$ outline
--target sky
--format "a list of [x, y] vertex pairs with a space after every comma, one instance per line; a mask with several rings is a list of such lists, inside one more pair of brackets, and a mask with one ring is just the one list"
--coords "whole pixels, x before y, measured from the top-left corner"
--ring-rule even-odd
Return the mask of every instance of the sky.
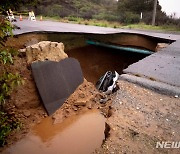
[[175, 12], [176, 13], [176, 17], [179, 18], [180, 18], [180, 0], [159, 0], [159, 2], [162, 7], [162, 11], [166, 12], [167, 15], [170, 15]]

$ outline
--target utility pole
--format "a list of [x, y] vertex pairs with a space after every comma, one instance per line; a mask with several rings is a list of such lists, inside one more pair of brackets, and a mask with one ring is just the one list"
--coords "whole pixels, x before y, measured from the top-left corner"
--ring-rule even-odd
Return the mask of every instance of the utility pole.
[[157, 4], [158, 0], [154, 0], [154, 5], [153, 14], [152, 21], [152, 25], [155, 26], [156, 12], [157, 8]]

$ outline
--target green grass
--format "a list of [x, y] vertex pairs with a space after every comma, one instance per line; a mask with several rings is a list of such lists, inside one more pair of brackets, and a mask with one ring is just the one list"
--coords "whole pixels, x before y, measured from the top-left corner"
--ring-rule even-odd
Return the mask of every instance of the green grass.
[[[45, 21], [47, 20], [54, 21], [60, 21], [61, 18], [58, 16], [50, 17], [43, 16], [42, 15], [42, 20], [46, 20]], [[41, 16], [39, 15], [35, 17], [37, 18], [35, 19], [40, 20], [40, 18]]]
[[[136, 29], [147, 30], [164, 31], [180, 31], [180, 27], [178, 27], [174, 25], [165, 25], [157, 26], [147, 25], [143, 23], [134, 24], [130, 24], [126, 25], [118, 22], [112, 22], [104, 20], [89, 19], [85, 19], [77, 17], [70, 16], [68, 17], [60, 18], [59, 16], [51, 17], [44, 17], [43, 15], [43, 20], [47, 20], [56, 21], [67, 23], [73, 23], [86, 25], [90, 25], [102, 27], [120, 28], [127, 29]], [[36, 16], [37, 20], [41, 19], [40, 18], [40, 16]]]
[[163, 31], [180, 31], [180, 26], [179, 28], [174, 25], [165, 25], [157, 26], [147, 25], [143, 23], [138, 23], [140, 24], [131, 24], [123, 26], [122, 28], [138, 29], [150, 30]]

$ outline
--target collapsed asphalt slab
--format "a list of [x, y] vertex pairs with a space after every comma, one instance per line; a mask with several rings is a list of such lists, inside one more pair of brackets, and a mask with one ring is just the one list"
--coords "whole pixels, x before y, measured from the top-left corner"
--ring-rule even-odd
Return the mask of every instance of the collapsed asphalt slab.
[[179, 40], [174, 43], [173, 43], [166, 48], [162, 49], [161, 51], [147, 57], [141, 60], [140, 61], [129, 66], [127, 69], [123, 70], [123, 72], [129, 74], [134, 75], [140, 77], [145, 77], [151, 80], [160, 82], [164, 83], [177, 87], [177, 88], [180, 87], [180, 40]]
[[139, 85], [148, 89], [150, 89], [157, 92], [158, 93], [167, 95], [176, 96], [180, 96], [180, 88], [178, 87], [173, 86], [160, 82], [150, 80], [145, 78], [139, 77], [132, 75], [126, 74], [122, 74], [119, 79], [122, 80], [123, 80]]
[[83, 76], [81, 68], [79, 63], [76, 59], [72, 58], [67, 58], [58, 62], [48, 61], [40, 62], [36, 62], [31, 65], [34, 78], [39, 92], [43, 102], [44, 106], [46, 109], [49, 115], [50, 115], [56, 111], [64, 102], [75, 90], [83, 81]]

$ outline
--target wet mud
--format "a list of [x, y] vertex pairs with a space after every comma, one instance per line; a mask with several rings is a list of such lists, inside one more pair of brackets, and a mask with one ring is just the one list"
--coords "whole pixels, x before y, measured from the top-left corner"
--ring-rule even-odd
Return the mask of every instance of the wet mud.
[[34, 127], [32, 131], [24, 138], [8, 149], [5, 153], [19, 154], [23, 153], [30, 154], [41, 154], [39, 153], [48, 154], [50, 153], [53, 154], [59, 153], [64, 154], [71, 154], [69, 153], [78, 154], [91, 153], [97, 148], [101, 146], [105, 138], [105, 131], [107, 134], [105, 119], [96, 109], [91, 111], [85, 112], [81, 114], [73, 116], [67, 119], [63, 123], [57, 124], [53, 124], [53, 121], [51, 117], [48, 117], [42, 120], [42, 122]]

